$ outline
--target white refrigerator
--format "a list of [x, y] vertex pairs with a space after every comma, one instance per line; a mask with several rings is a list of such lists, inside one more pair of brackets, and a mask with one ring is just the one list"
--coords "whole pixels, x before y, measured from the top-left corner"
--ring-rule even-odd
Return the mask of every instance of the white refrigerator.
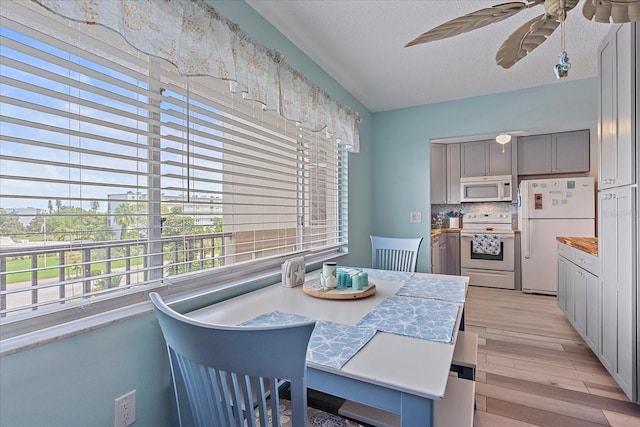
[[594, 237], [596, 229], [595, 216], [595, 198], [594, 179], [590, 177], [543, 179], [524, 180], [520, 183], [518, 195], [518, 227], [521, 233], [521, 280], [523, 292], [557, 295], [557, 244], [556, 237]]

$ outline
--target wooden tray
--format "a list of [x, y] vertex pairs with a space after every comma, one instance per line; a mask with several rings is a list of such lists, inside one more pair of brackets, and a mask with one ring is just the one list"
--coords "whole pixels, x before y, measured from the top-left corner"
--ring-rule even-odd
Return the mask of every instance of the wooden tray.
[[370, 281], [367, 287], [361, 290], [355, 290], [350, 287], [342, 287], [331, 289], [324, 288], [318, 281], [313, 281], [311, 282], [306, 282], [303, 286], [303, 291], [307, 294], [318, 298], [329, 299], [345, 300], [365, 298], [375, 294], [376, 292], [376, 285]]

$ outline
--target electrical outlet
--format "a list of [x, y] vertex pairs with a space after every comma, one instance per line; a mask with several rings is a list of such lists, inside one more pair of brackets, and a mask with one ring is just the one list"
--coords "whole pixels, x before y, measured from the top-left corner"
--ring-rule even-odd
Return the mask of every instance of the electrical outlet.
[[136, 420], [136, 390], [133, 390], [115, 399], [115, 427], [126, 427], [132, 425]]
[[421, 212], [411, 212], [410, 215], [410, 222], [413, 223], [421, 223]]

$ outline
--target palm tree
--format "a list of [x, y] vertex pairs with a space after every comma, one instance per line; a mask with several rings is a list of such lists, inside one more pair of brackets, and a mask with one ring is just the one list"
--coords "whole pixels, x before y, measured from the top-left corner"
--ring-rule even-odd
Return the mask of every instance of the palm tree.
[[137, 210], [133, 204], [127, 203], [121, 203], [115, 210], [115, 223], [121, 227], [120, 239], [124, 240], [128, 229], [136, 223], [135, 215]]

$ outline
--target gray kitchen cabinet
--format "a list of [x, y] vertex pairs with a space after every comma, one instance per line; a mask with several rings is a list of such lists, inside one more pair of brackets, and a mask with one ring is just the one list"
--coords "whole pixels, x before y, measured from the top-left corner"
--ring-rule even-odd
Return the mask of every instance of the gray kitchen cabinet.
[[533, 175], [550, 173], [551, 169], [551, 134], [543, 134], [541, 135], [535, 135], [519, 137], [517, 142], [518, 146], [518, 175]]
[[595, 354], [598, 354], [600, 347], [600, 285], [598, 277], [600, 270], [600, 263], [598, 257], [558, 242], [558, 288], [557, 303], [575, 329], [583, 338]]
[[577, 131], [552, 134], [551, 150], [552, 173], [566, 173], [589, 172], [590, 168], [590, 132], [586, 129]]
[[598, 354], [600, 346], [600, 314], [601, 308], [600, 304], [601, 296], [601, 290], [599, 278], [595, 275], [587, 272], [585, 273], [586, 291], [586, 309], [585, 340], [595, 354]]
[[447, 247], [448, 237], [447, 239], [448, 234], [444, 234], [440, 236], [439, 243], [439, 260], [440, 264], [438, 268], [438, 274], [447, 274], [447, 272], [449, 261], [447, 254]]
[[430, 162], [430, 178], [431, 200], [431, 204], [446, 204], [447, 200], [447, 152], [445, 144], [433, 144], [432, 142], [430, 152], [431, 157]]
[[570, 262], [562, 256], [559, 256], [557, 261], [558, 263], [557, 269], [558, 279], [558, 284], [557, 303], [559, 307], [563, 312], [568, 319], [570, 317], [567, 313], [567, 287], [570, 280]]
[[511, 155], [512, 149], [511, 144], [501, 145], [493, 140], [487, 140], [461, 143], [461, 177], [495, 176], [496, 175], [512, 175], [512, 162]]
[[617, 27], [611, 31], [601, 46], [599, 55], [600, 88], [599, 119], [600, 168], [599, 179], [599, 189], [635, 184], [635, 144], [634, 125], [637, 120], [637, 113], [635, 109], [635, 79], [633, 59], [637, 50], [634, 41], [636, 26], [631, 24]]
[[455, 275], [460, 275], [460, 233], [456, 232], [450, 232], [446, 234], [446, 238], [447, 242], [446, 249], [447, 268], [444, 274]]
[[[459, 233], [443, 233], [431, 238], [431, 274], [452, 274], [448, 272], [449, 268], [455, 268], [456, 258], [451, 257], [449, 253], [449, 247], [450, 235], [457, 235], [459, 238]], [[458, 271], [459, 269], [459, 254], [457, 259]], [[459, 239], [458, 241], [458, 253], [459, 251]]]
[[572, 297], [574, 302], [574, 316], [573, 320], [576, 331], [583, 337], [586, 335], [587, 311], [587, 280], [589, 273], [576, 266], [572, 267], [573, 279]]
[[640, 160], [637, 148], [640, 136], [638, 114], [636, 103], [640, 98], [638, 92], [640, 80], [640, 60], [637, 53], [640, 42], [637, 22], [612, 27], [599, 49], [599, 73], [600, 85], [598, 119], [600, 156], [599, 173], [599, 256], [601, 260], [600, 286], [601, 298], [600, 346], [599, 359], [629, 398], [638, 403], [638, 372], [636, 357], [640, 350], [638, 336], [640, 329], [640, 320], [636, 320], [638, 311], [638, 275], [636, 271], [640, 247], [640, 222], [638, 218], [637, 169]]
[[440, 255], [440, 248], [439, 250], [440, 243], [440, 239], [441, 235], [437, 235], [439, 236], [431, 237], [431, 274], [438, 274], [440, 273], [439, 269], [441, 264]]
[[450, 144], [446, 144], [447, 170], [447, 204], [460, 204], [460, 188], [461, 166], [461, 144], [457, 143]]
[[504, 145], [499, 144], [493, 139], [486, 142], [487, 150], [487, 156], [485, 161], [486, 165], [486, 176], [507, 175], [512, 175], [512, 142]]
[[568, 132], [536, 135], [519, 137], [517, 142], [518, 146], [518, 175], [524, 175], [589, 172], [590, 168], [590, 137], [588, 129]]
[[601, 289], [601, 345], [599, 356], [601, 361], [628, 396], [634, 400], [635, 363], [634, 352], [636, 333], [633, 321], [636, 307], [634, 299], [634, 264], [637, 264], [637, 255], [635, 251], [633, 231], [635, 218], [636, 188], [632, 186], [626, 186], [599, 191], [599, 253], [601, 261], [600, 283]]

